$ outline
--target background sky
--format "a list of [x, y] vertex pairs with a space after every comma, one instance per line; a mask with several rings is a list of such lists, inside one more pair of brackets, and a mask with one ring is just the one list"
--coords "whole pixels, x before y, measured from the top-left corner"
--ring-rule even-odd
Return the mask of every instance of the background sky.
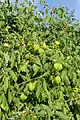
[[50, 5], [60, 6], [61, 5], [68, 7], [70, 10], [75, 9], [75, 16], [79, 21], [80, 19], [80, 0], [46, 0], [46, 2]]
[[[47, 5], [53, 6], [57, 6], [57, 7], [61, 5], [68, 7], [70, 10], [75, 9], [75, 15], [76, 19], [80, 20], [80, 0], [47, 0], [45, 1], [49, 4]], [[19, 2], [22, 2], [24, 0], [19, 0]], [[35, 0], [36, 4], [39, 0]], [[12, 0], [13, 3], [15, 0]]]

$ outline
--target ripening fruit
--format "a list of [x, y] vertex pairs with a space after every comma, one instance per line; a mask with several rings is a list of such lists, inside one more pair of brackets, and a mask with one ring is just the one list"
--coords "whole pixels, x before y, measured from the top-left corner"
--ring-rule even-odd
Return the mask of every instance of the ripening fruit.
[[29, 85], [29, 90], [32, 91], [35, 89], [35, 82], [33, 83], [30, 82]]
[[20, 97], [21, 100], [24, 101], [28, 98], [27, 97], [23, 92]]
[[47, 46], [44, 42], [41, 47], [42, 47], [42, 49], [46, 50], [47, 48]]
[[43, 54], [44, 52], [45, 51], [41, 48], [39, 48], [38, 52], [40, 53], [38, 54]]
[[57, 85], [61, 82], [61, 78], [58, 76], [55, 77], [55, 82]]
[[57, 71], [61, 71], [62, 69], [63, 68], [61, 63], [55, 63], [54, 65], [54, 69]]
[[39, 45], [38, 44], [34, 44], [33, 49], [34, 47], [34, 51], [40, 50], [39, 49]]

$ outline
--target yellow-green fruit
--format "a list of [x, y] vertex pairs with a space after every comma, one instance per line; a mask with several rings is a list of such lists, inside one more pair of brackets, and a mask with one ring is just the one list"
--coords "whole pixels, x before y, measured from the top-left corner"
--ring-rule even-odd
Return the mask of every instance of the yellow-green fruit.
[[9, 44], [8, 43], [4, 43], [5, 48], [6, 47], [9, 47]]
[[38, 44], [34, 44], [33, 49], [34, 47], [34, 51], [40, 50], [39, 49], [39, 45]]
[[23, 92], [20, 97], [21, 100], [23, 101], [27, 99], [27, 97]]
[[63, 68], [61, 63], [55, 63], [54, 65], [54, 69], [57, 71], [61, 71], [62, 69]]
[[47, 46], [44, 42], [41, 47], [45, 50], [47, 49]]
[[61, 43], [59, 41], [55, 41], [55, 44], [58, 45]]
[[29, 90], [32, 91], [35, 89], [35, 83], [31, 83], [30, 81], [29, 86]]
[[41, 48], [39, 48], [38, 52], [40, 53], [38, 54], [43, 54], [44, 52], [45, 51]]
[[55, 77], [55, 82], [57, 85], [61, 82], [61, 78], [58, 76]]

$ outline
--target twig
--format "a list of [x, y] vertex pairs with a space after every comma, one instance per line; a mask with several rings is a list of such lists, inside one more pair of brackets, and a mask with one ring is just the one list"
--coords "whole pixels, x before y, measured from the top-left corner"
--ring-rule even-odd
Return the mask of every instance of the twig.
[[80, 96], [79, 98], [73, 98], [66, 101], [67, 102], [78, 100], [80, 100]]

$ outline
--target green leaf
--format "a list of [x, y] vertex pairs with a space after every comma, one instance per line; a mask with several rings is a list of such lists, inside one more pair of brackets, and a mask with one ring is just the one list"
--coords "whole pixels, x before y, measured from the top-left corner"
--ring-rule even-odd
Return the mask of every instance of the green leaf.
[[40, 4], [43, 4], [45, 1], [46, 0], [40, 0]]
[[8, 89], [8, 87], [9, 77], [5, 75], [3, 79], [4, 80], [4, 84], [3, 88], [5, 92], [6, 93]]
[[37, 65], [41, 66], [41, 62], [39, 58], [35, 58], [37, 59], [34, 59], [34, 63]]
[[55, 115], [63, 120], [68, 120], [70, 118], [66, 115], [64, 115], [64, 113], [59, 111], [56, 111]]
[[13, 96], [11, 92], [10, 91], [9, 89], [8, 92], [8, 99], [9, 105], [12, 101], [12, 96]]
[[16, 82], [17, 81], [17, 77], [16, 72], [15, 74], [13, 70], [10, 70], [9, 72], [12, 80], [14, 80]]
[[39, 70], [39, 66], [35, 64], [33, 65], [33, 69], [34, 73], [33, 76], [35, 76]]
[[8, 52], [6, 53], [4, 53], [5, 63], [6, 67], [8, 65], [9, 57]]
[[22, 65], [20, 65], [20, 69], [19, 70], [23, 72], [26, 72], [27, 68], [28, 67], [24, 64]]
[[39, 99], [41, 92], [42, 89], [40, 88], [42, 88], [40, 82], [38, 81], [36, 92], [36, 96], [38, 100]]
[[51, 18], [51, 16], [46, 16], [44, 20], [45, 20], [46, 23], [49, 23]]

